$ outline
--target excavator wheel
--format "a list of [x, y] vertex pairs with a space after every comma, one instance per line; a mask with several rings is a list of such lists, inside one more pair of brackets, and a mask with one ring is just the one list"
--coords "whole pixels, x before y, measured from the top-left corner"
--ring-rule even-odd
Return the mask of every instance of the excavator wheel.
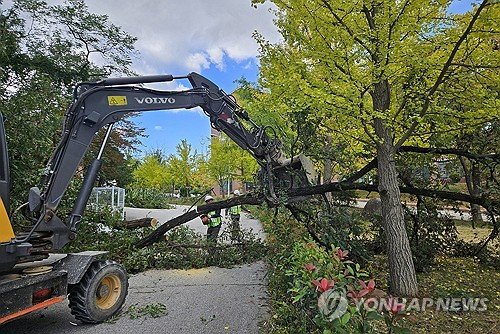
[[100, 260], [93, 263], [84, 275], [79, 283], [69, 287], [69, 306], [76, 319], [86, 323], [97, 323], [105, 321], [117, 313], [123, 305], [128, 291], [128, 281], [127, 274], [124, 268], [116, 262], [108, 260]]

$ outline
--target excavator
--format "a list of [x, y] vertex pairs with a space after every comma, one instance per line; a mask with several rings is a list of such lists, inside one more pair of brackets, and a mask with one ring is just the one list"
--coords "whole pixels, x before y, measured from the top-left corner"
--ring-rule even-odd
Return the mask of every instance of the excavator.
[[[105, 145], [113, 129], [114, 124], [130, 114], [158, 110], [187, 109], [200, 107], [209, 118], [212, 127], [224, 133], [240, 147], [250, 153], [261, 167], [258, 176], [258, 182], [269, 201], [276, 202], [284, 190], [305, 185], [315, 181], [314, 169], [310, 160], [302, 155], [286, 158], [280, 141], [271, 127], [257, 125], [233, 98], [204, 76], [193, 72], [185, 76], [159, 75], [103, 79], [98, 81], [79, 83], [74, 89], [72, 102], [65, 115], [61, 138], [50, 159], [39, 185], [30, 189], [23, 213], [32, 223], [29, 228], [16, 234], [11, 224], [10, 207], [10, 180], [8, 152], [3, 117], [0, 112], [0, 325], [11, 320], [68, 299], [71, 312], [76, 319], [84, 323], [98, 323], [108, 320], [121, 309], [128, 291], [127, 273], [119, 263], [105, 259], [105, 252], [94, 251], [66, 254], [57, 252], [77, 237], [79, 225], [101, 166]], [[59, 217], [57, 209], [93, 140], [99, 130], [106, 131], [97, 155], [89, 165], [70, 214], [66, 217]], [[193, 88], [182, 91], [169, 91], [146, 88], [145, 84], [163, 83], [181, 79], [188, 80]]]

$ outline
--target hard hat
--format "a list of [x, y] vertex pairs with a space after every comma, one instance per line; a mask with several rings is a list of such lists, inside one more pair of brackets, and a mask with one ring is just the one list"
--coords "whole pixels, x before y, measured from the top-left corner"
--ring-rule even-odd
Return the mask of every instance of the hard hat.
[[241, 195], [240, 194], [240, 191], [238, 190], [234, 190], [233, 194], [237, 196]]
[[211, 196], [209, 195], [208, 195], [205, 197], [205, 202], [211, 200], [215, 199]]

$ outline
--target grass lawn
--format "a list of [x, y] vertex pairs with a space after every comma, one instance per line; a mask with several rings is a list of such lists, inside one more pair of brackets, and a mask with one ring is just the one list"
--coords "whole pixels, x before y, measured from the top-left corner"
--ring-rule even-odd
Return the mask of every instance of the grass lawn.
[[[446, 334], [459, 333], [495, 334], [500, 333], [500, 290], [498, 286], [500, 281], [500, 269], [484, 265], [471, 258], [459, 258], [442, 256], [437, 258], [436, 263], [425, 273], [418, 274], [419, 298], [463, 298], [467, 297], [478, 298], [486, 298], [487, 311], [450, 312], [442, 311], [436, 311], [436, 306], [427, 308], [423, 311], [411, 311], [399, 321], [399, 325], [408, 328], [414, 333]], [[470, 222], [455, 221], [460, 240], [479, 242], [489, 235], [491, 228], [483, 227], [472, 228]], [[369, 266], [369, 270], [377, 279], [380, 288], [387, 291], [387, 281], [377, 273], [388, 272], [386, 256], [376, 256], [374, 261]], [[489, 249], [498, 254], [500, 247], [498, 238], [489, 244]]]
[[500, 279], [500, 272], [494, 268], [481, 265], [468, 258], [453, 258], [441, 257], [428, 273], [418, 274], [419, 292], [421, 297], [439, 298], [454, 297], [460, 298], [465, 297], [486, 298], [487, 311], [452, 312], [438, 311], [434, 308], [429, 308], [422, 312], [413, 312], [401, 322], [414, 333], [479, 333], [483, 334], [490, 333], [500, 333], [500, 290], [498, 286]]
[[[486, 239], [492, 231], [492, 227], [486, 222], [479, 224], [476, 228], [472, 228], [470, 221], [454, 220], [455, 225], [457, 230], [459, 239], [469, 242], [479, 243]], [[488, 245], [488, 249], [497, 256], [500, 256], [500, 238], [497, 238], [490, 241]]]

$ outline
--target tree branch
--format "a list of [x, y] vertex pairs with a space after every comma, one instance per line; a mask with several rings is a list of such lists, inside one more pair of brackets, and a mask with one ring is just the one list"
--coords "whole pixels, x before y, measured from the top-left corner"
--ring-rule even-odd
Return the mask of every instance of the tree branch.
[[337, 22], [338, 23], [342, 26], [353, 39], [359, 44], [371, 55], [373, 60], [375, 56], [372, 50], [369, 49], [366, 45], [360, 38], [356, 37], [354, 33], [350, 28], [338, 15], [333, 9], [328, 1], [324, 0], [322, 1], [324, 5], [329, 11], [333, 16]]
[[[470, 33], [475, 23], [479, 17], [482, 11], [488, 4], [488, 0], [483, 0], [474, 14], [466, 29], [464, 31], [454, 46], [449, 56], [439, 74], [435, 82], [426, 95], [424, 104], [420, 112], [421, 117], [426, 113], [428, 108], [429, 108], [432, 96], [435, 94], [441, 84], [443, 83], [445, 75], [452, 64], [455, 57], [460, 47]], [[398, 141], [395, 146], [396, 149], [403, 145], [403, 144], [412, 134], [418, 125], [418, 121], [414, 121], [403, 135]]]
[[259, 194], [247, 194], [247, 195], [235, 197], [227, 200], [215, 202], [197, 207], [197, 209], [185, 212], [185, 213], [170, 220], [160, 226], [154, 231], [147, 236], [143, 238], [136, 243], [136, 247], [141, 248], [152, 244], [160, 240], [166, 232], [189, 221], [198, 217], [202, 214], [221, 209], [243, 204], [252, 205], [259, 205], [264, 203], [264, 197]]
[[399, 152], [427, 153], [436, 154], [450, 154], [470, 158], [468, 159], [478, 160], [491, 159], [498, 162], [500, 158], [500, 154], [495, 153], [489, 154], [476, 154], [469, 152], [465, 150], [458, 149], [438, 148], [425, 147], [409, 146], [402, 146], [399, 148]]
[[[261, 194], [248, 194], [246, 195], [237, 197], [200, 206], [195, 210], [189, 211], [166, 222], [150, 234], [137, 242], [135, 246], [141, 248], [152, 244], [162, 239], [164, 234], [173, 228], [198, 217], [202, 214], [219, 209], [226, 208], [237, 205], [259, 205], [265, 203], [265, 197]], [[367, 184], [348, 182], [344, 181], [292, 189], [288, 193], [288, 204], [294, 202], [304, 200], [304, 196], [308, 196], [321, 194], [329, 192], [339, 192], [349, 190], [362, 190], [378, 192], [378, 184]], [[399, 187], [401, 192], [419, 196], [467, 202], [480, 205], [497, 214], [500, 207], [500, 201], [483, 197], [477, 197], [461, 193], [428, 189], [423, 189], [408, 186], [404, 187]], [[363, 168], [366, 168], [373, 163], [373, 161]], [[273, 203], [268, 205], [275, 206]]]

